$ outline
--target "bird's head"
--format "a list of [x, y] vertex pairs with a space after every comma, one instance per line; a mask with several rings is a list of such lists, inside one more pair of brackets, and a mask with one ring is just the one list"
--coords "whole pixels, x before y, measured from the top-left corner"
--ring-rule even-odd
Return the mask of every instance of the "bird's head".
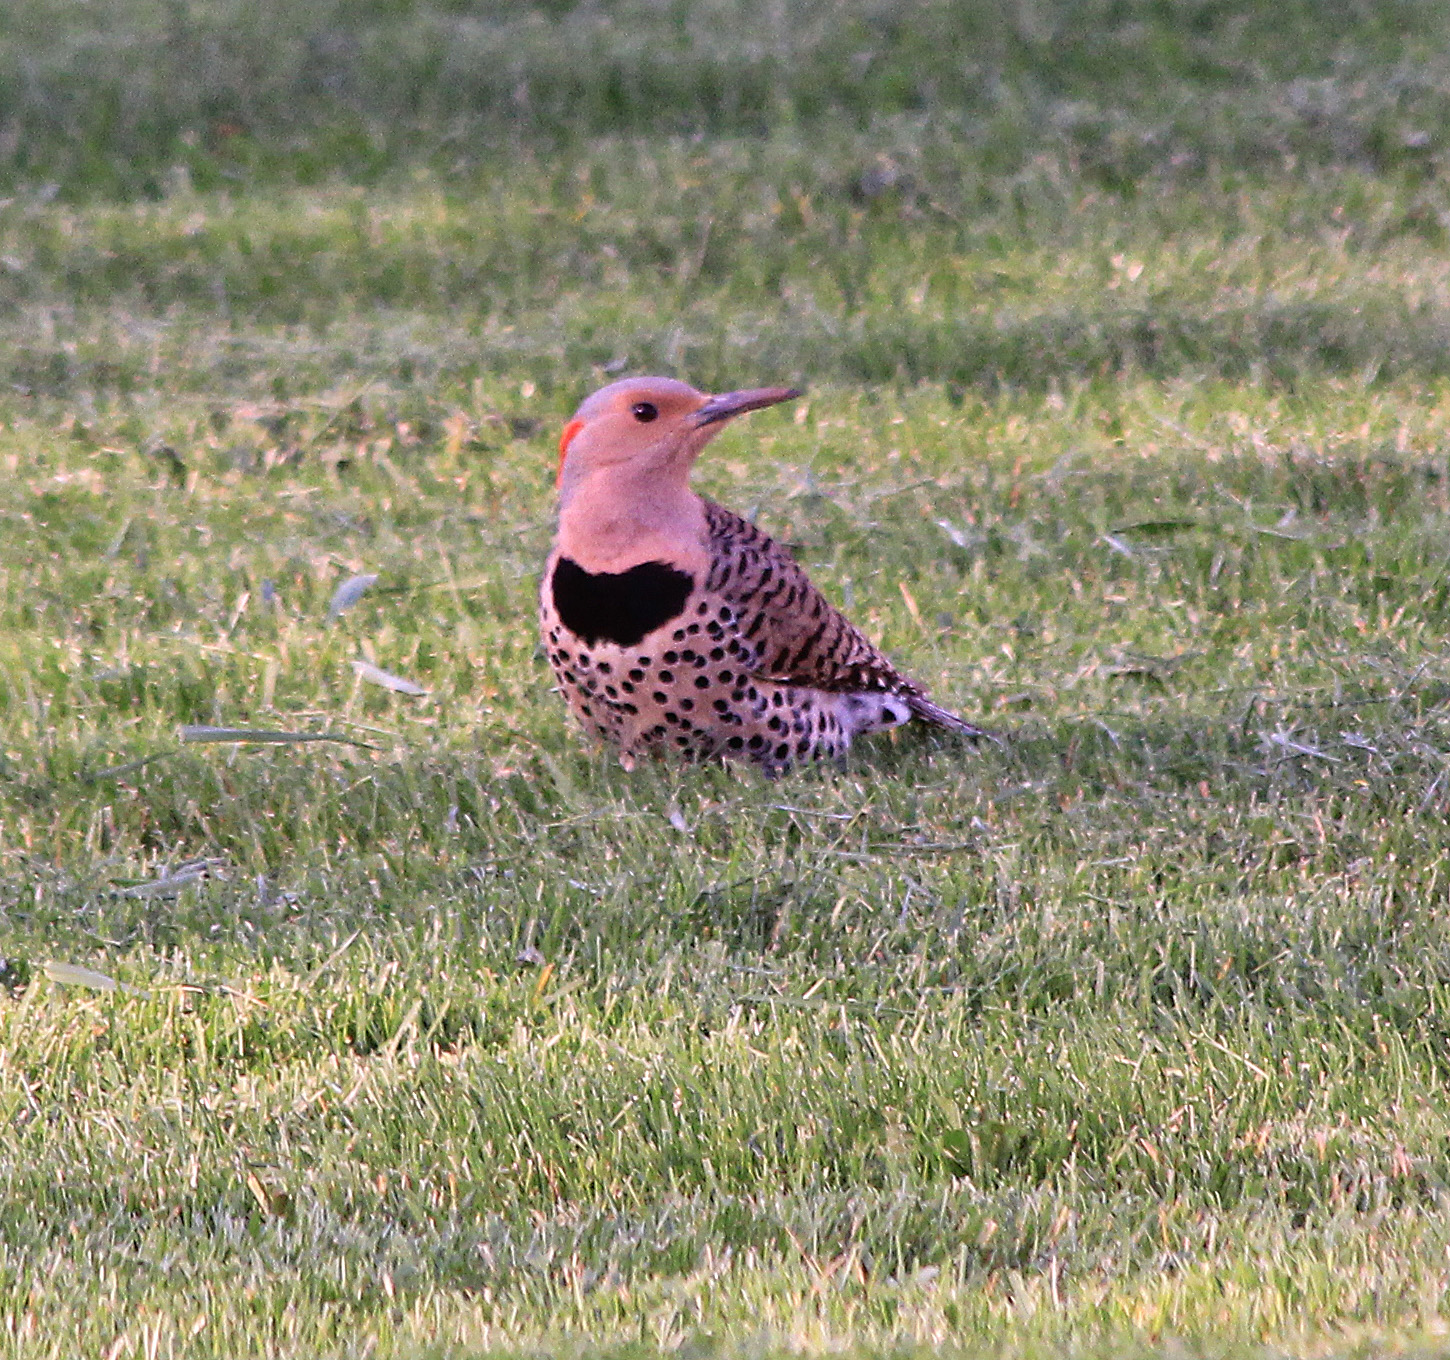
[[739, 414], [801, 396], [800, 390], [784, 387], [747, 389], [716, 395], [703, 394], [682, 381], [658, 377], [621, 379], [593, 393], [583, 402], [561, 435], [560, 446], [559, 487], [565, 498], [592, 474], [610, 468], [636, 469], [643, 475], [686, 475], [701, 450], [729, 419]]

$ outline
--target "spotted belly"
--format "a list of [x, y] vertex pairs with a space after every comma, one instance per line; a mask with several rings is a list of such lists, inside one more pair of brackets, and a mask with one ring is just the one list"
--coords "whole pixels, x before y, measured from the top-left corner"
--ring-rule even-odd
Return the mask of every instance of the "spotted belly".
[[680, 584], [659, 572], [634, 569], [603, 581], [562, 557], [543, 583], [542, 615], [547, 656], [567, 702], [584, 729], [619, 749], [626, 766], [642, 754], [668, 751], [691, 761], [720, 756], [746, 759], [773, 771], [821, 755], [843, 755], [857, 726], [850, 697], [756, 678], [757, 648], [742, 636], [736, 607], [698, 588], [685, 573], [673, 572], [690, 583], [675, 611], [641, 631], [641, 627]]

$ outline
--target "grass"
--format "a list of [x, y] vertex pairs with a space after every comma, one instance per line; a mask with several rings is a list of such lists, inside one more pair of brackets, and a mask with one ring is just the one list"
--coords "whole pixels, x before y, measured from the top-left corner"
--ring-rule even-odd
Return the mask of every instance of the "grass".
[[[151, 7], [22, 5], [0, 23], [0, 524], [0, 1352], [17, 1356], [948, 1353], [1029, 1356], [1441, 1353], [1447, 1344], [1450, 790], [1450, 404], [1444, 19], [1437, 6], [1188, 6], [534, 7], [505, 18], [445, 5]], [[944, 701], [1005, 734], [1000, 748], [908, 733], [773, 784], [732, 768], [622, 770], [571, 732], [535, 643], [533, 593], [548, 538], [556, 430], [585, 392], [619, 371], [671, 371], [707, 387], [798, 381], [808, 397], [723, 434], [699, 468], [702, 487], [791, 543], [814, 576]], [[237, 743], [207, 727], [326, 738]]]
[[215, 190], [269, 177], [311, 183], [339, 174], [369, 180], [421, 164], [463, 173], [542, 147], [552, 155], [593, 135], [761, 136], [833, 126], [877, 134], [886, 121], [907, 118], [951, 131], [950, 143], [998, 176], [1014, 174], [1043, 154], [1068, 156], [1089, 179], [1127, 189], [1157, 166], [1189, 173], [1225, 159], [1245, 166], [1358, 162], [1383, 168], [1434, 163], [1446, 114], [1445, 14], [1433, 0], [1288, 0], [1271, 8], [1209, 0], [1062, 0], [827, 4], [817, 0], [613, 0], [607, 4], [544, 3], [504, 8], [468, 0], [319, 0], [295, 7], [245, 0], [128, 0], [108, 5], [35, 0], [0, 17], [0, 174], [39, 182], [66, 197], [162, 195], [181, 181]]

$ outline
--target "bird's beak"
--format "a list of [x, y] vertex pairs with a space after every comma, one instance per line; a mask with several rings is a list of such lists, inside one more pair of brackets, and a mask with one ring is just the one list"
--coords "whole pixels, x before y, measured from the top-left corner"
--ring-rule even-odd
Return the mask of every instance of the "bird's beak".
[[742, 390], [711, 396], [692, 414], [693, 425], [701, 427], [723, 421], [741, 413], [800, 397], [804, 394], [799, 389], [782, 387], [768, 387]]

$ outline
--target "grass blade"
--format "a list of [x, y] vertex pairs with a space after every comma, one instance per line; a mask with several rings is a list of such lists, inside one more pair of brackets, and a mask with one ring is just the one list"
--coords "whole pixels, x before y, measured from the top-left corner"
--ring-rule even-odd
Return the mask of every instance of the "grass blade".
[[260, 744], [281, 745], [332, 742], [368, 749], [378, 749], [371, 744], [337, 733], [313, 733], [279, 730], [255, 729], [202, 725], [184, 725], [179, 730], [180, 740], [192, 744], [215, 743]]
[[383, 669], [363, 660], [353, 660], [352, 666], [360, 679], [396, 693], [414, 697], [424, 697], [430, 692], [413, 681]]
[[118, 991], [131, 995], [145, 997], [150, 995], [149, 991], [122, 983], [106, 974], [77, 965], [51, 961], [42, 964], [42, 972], [51, 981], [63, 986], [85, 987], [97, 991]]
[[206, 859], [198, 859], [178, 865], [173, 869], [164, 869], [157, 879], [125, 886], [118, 889], [118, 895], [127, 898], [156, 898], [177, 896], [185, 887], [205, 882], [210, 878], [213, 866], [223, 862]]
[[105, 768], [101, 770], [84, 774], [81, 778], [88, 783], [96, 783], [107, 780], [118, 779], [152, 764], [169, 758], [175, 755], [176, 751], [162, 751], [115, 766]]
[[330, 601], [327, 613], [327, 622], [334, 622], [343, 612], [352, 607], [379, 578], [376, 573], [354, 575], [344, 580], [336, 589]]

